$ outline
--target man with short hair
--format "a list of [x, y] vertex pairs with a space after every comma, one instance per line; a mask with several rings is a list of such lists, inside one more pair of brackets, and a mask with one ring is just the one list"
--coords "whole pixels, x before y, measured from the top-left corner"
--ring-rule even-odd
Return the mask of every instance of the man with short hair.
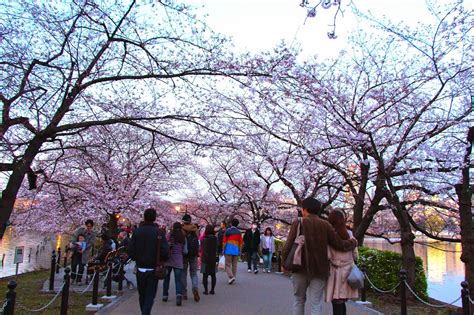
[[225, 258], [225, 269], [229, 278], [228, 284], [230, 285], [234, 283], [236, 279], [237, 267], [238, 257], [240, 256], [243, 242], [241, 233], [238, 227], [239, 223], [238, 219], [234, 218], [231, 222], [231, 227], [226, 230], [223, 241], [224, 254]]
[[258, 251], [260, 243], [260, 232], [257, 223], [253, 222], [250, 229], [246, 231], [243, 239], [244, 243], [244, 252], [246, 252], [247, 256], [248, 272], [251, 273], [253, 268], [254, 275], [258, 273], [257, 260], [258, 262]]
[[183, 299], [187, 300], [187, 277], [188, 265], [192, 284], [192, 290], [195, 302], [199, 302], [200, 298], [198, 288], [198, 277], [197, 272], [199, 248], [198, 231], [197, 226], [191, 223], [192, 219], [189, 214], [185, 214], [182, 218], [182, 228], [186, 238], [188, 252], [183, 258], [183, 271], [181, 277], [182, 277]]
[[218, 246], [217, 252], [219, 256], [223, 254], [223, 240], [227, 225], [225, 221], [222, 221], [220, 227], [220, 229], [217, 234]]
[[164, 232], [154, 223], [156, 219], [156, 209], [150, 208], [145, 210], [144, 215], [144, 222], [134, 232], [129, 244], [128, 251], [130, 258], [136, 262], [137, 272], [136, 274], [139, 297], [139, 302], [142, 315], [150, 315], [157, 291], [158, 281], [155, 276], [155, 268], [157, 264], [157, 253], [158, 239], [160, 236], [160, 253], [168, 253], [168, 243]]
[[79, 227], [73, 234], [69, 244], [69, 248], [73, 248], [75, 242], [76, 242], [79, 235], [83, 235], [86, 243], [86, 249], [82, 252], [81, 263], [79, 266], [78, 274], [72, 274], [71, 277], [74, 281], [75, 278], [78, 284], [81, 282], [82, 276], [84, 272], [84, 267], [89, 261], [96, 237], [96, 233], [93, 231], [94, 221], [88, 218], [85, 222], [85, 226]]
[[[357, 244], [356, 239], [342, 240], [335, 231], [330, 223], [320, 218], [322, 207], [321, 203], [314, 198], [309, 197], [303, 200], [301, 205], [303, 217], [301, 221], [304, 238], [304, 249], [302, 263], [302, 270], [299, 272], [293, 272], [292, 277], [295, 301], [294, 302], [294, 315], [303, 315], [306, 299], [306, 293], [309, 288], [308, 296], [311, 304], [311, 315], [322, 314], [323, 293], [329, 273], [329, 262], [327, 252], [328, 244], [337, 250], [346, 251], [354, 249]], [[297, 235], [297, 231], [300, 220], [295, 220], [292, 225], [282, 253], [282, 260], [286, 261]]]

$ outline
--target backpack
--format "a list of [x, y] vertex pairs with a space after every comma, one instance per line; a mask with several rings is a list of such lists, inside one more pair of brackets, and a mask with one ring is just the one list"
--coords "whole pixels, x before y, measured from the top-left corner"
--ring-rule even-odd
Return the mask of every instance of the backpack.
[[190, 257], [194, 257], [198, 256], [199, 250], [199, 241], [196, 233], [195, 232], [191, 232], [186, 235], [187, 245], [188, 252], [186, 256]]

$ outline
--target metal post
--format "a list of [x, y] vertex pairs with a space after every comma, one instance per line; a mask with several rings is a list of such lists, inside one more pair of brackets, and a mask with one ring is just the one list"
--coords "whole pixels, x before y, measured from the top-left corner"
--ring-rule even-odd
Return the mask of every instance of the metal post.
[[361, 264], [360, 267], [361, 270], [364, 275], [364, 285], [361, 289], [361, 300], [362, 302], [366, 302], [366, 286], [367, 286], [366, 282], [366, 278], [365, 276], [366, 272], [365, 265], [363, 264]]
[[464, 281], [461, 282], [462, 290], [461, 288], [462, 306], [462, 314], [465, 315], [471, 315], [470, 308], [471, 308], [471, 304], [469, 300], [469, 295], [468, 282]]
[[110, 260], [108, 263], [108, 269], [106, 281], [106, 296], [109, 297], [112, 295], [112, 267], [113, 269], [112, 263]]
[[67, 259], [69, 251], [69, 247], [67, 245], [65, 248], [65, 251], [63, 263], [63, 267], [66, 268], [67, 264]]
[[69, 294], [70, 282], [70, 268], [65, 268], [64, 282], [64, 286], [62, 292], [61, 306], [60, 315], [67, 315], [68, 305]]
[[399, 274], [401, 283], [400, 284], [400, 289], [401, 309], [401, 315], [407, 315], [407, 310], [406, 291], [406, 286], [405, 282], [407, 278], [406, 271], [403, 269], [401, 269]]
[[280, 273], [282, 272], [282, 268], [281, 255], [281, 251], [279, 251], [278, 254], [278, 259], [277, 257], [278, 263], [278, 272]]
[[93, 305], [97, 305], [98, 303], [98, 298], [99, 280], [99, 266], [97, 265], [95, 266], [94, 275], [93, 290], [92, 299], [92, 303]]
[[8, 292], [6, 293], [6, 297], [7, 303], [4, 309], [3, 315], [13, 315], [14, 313], [16, 299], [16, 295], [15, 288], [17, 287], [17, 283], [16, 282], [12, 280], [11, 282], [10, 280], [7, 286], [8, 288]]
[[56, 272], [58, 274], [60, 270], [61, 254], [61, 249], [62, 248], [58, 247], [57, 257]]
[[120, 291], [120, 293], [123, 289], [123, 285], [124, 275], [125, 273], [123, 269], [124, 267], [122, 262], [120, 262], [118, 273], [118, 291]]
[[54, 281], [55, 273], [56, 259], [56, 255], [54, 249], [52, 253], [51, 265], [50, 276], [49, 285], [49, 289], [50, 291], [54, 291]]

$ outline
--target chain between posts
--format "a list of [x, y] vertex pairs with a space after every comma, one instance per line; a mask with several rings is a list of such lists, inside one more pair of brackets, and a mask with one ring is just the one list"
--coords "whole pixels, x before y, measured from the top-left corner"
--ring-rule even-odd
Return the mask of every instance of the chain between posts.
[[64, 282], [61, 288], [53, 298], [47, 304], [40, 308], [36, 309], [30, 309], [26, 307], [18, 302], [17, 304], [19, 308], [23, 309], [24, 311], [31, 312], [40, 312], [44, 310], [50, 306], [58, 297], [62, 292], [63, 289], [65, 285], [65, 283]]

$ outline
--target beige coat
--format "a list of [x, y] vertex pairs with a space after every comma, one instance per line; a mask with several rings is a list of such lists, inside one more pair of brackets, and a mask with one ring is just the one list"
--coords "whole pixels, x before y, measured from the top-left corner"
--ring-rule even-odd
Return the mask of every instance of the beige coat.
[[[347, 278], [350, 272], [355, 259], [357, 259], [358, 253], [356, 247], [354, 250], [345, 252], [336, 250], [330, 246], [328, 246], [328, 257], [330, 261], [330, 270], [326, 288], [326, 302], [330, 302], [335, 299], [347, 299], [358, 298], [358, 290], [350, 287], [347, 282]], [[352, 237], [352, 233], [348, 231], [351, 237]]]

